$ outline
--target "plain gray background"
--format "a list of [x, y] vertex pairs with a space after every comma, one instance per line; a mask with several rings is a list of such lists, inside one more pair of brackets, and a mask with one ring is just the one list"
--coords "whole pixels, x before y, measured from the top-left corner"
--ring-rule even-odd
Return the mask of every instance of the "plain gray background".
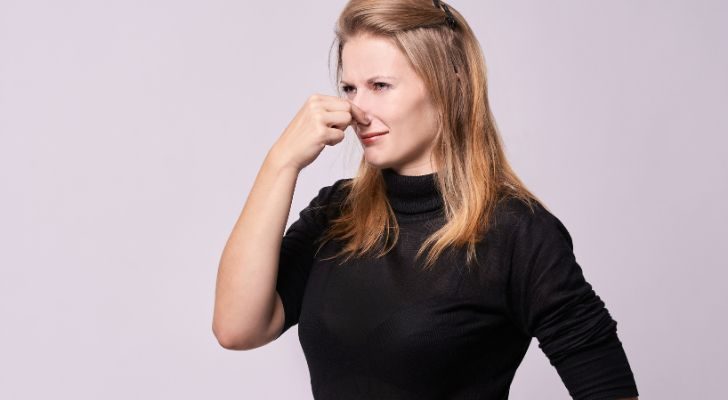
[[[328, 56], [335, 21], [345, 1], [66, 1], [0, 0], [0, 319], [0, 399], [311, 399], [309, 376], [295, 326], [279, 340], [253, 351], [235, 352], [220, 347], [211, 331], [216, 272], [221, 252], [265, 154], [311, 93], [335, 94]], [[728, 99], [728, 5], [719, 1], [451, 1], [475, 29], [486, 56], [492, 108], [514, 168], [570, 230], [579, 264], [615, 319], [643, 399], [717, 398], [722, 395], [728, 357], [725, 341], [728, 168], [726, 160]], [[362, 152], [354, 136], [328, 149], [299, 176], [289, 224], [321, 187], [352, 174]], [[534, 340], [511, 386], [511, 399], [568, 399], [567, 391]]]

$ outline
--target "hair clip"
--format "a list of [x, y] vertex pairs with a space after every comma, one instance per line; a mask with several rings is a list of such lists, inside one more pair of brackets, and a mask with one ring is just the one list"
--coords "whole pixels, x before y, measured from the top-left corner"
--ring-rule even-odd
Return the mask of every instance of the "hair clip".
[[448, 25], [451, 29], [455, 29], [457, 25], [457, 23], [447, 5], [439, 0], [433, 0], [433, 3], [435, 7], [443, 9], [446, 15], [445, 20]]

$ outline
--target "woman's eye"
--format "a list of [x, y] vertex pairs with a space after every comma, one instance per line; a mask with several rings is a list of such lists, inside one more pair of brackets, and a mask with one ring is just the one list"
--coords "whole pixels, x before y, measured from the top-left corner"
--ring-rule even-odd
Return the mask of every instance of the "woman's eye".
[[[376, 91], [380, 91], [382, 89], [390, 87], [391, 86], [387, 83], [381, 82], [375, 82], [374, 85]], [[347, 85], [346, 86], [342, 86], [342, 91], [346, 94], [348, 94], [355, 89], [351, 86]]]

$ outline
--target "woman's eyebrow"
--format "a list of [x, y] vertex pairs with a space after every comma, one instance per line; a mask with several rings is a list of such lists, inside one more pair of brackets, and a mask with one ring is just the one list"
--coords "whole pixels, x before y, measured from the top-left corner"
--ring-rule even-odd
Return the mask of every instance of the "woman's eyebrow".
[[[397, 78], [392, 76], [388, 76], [378, 75], [373, 77], [372, 77], [367, 80], [367, 83], [370, 84], [379, 79], [386, 79], [397, 80]], [[351, 84], [342, 79], [341, 82], [343, 84], [349, 85]]]

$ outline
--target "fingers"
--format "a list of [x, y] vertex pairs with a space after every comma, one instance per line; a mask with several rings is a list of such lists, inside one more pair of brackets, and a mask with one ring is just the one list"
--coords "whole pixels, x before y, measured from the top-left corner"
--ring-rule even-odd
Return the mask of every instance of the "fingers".
[[330, 111], [325, 114], [324, 120], [327, 126], [336, 128], [341, 130], [345, 130], [352, 121], [352, 115], [347, 111]]
[[369, 125], [371, 121], [369, 119], [361, 109], [353, 103], [348, 100], [345, 100], [350, 103], [351, 107], [351, 113], [357, 123], [363, 125]]
[[361, 109], [348, 99], [342, 99], [338, 97], [328, 96], [323, 96], [319, 98], [324, 101], [324, 106], [327, 111], [346, 111], [350, 113], [356, 123], [362, 125], [369, 125], [371, 121], [369, 119]]
[[344, 139], [344, 135], [343, 131], [340, 130], [335, 128], [327, 128], [326, 135], [325, 144], [331, 146], [335, 145], [339, 143]]

